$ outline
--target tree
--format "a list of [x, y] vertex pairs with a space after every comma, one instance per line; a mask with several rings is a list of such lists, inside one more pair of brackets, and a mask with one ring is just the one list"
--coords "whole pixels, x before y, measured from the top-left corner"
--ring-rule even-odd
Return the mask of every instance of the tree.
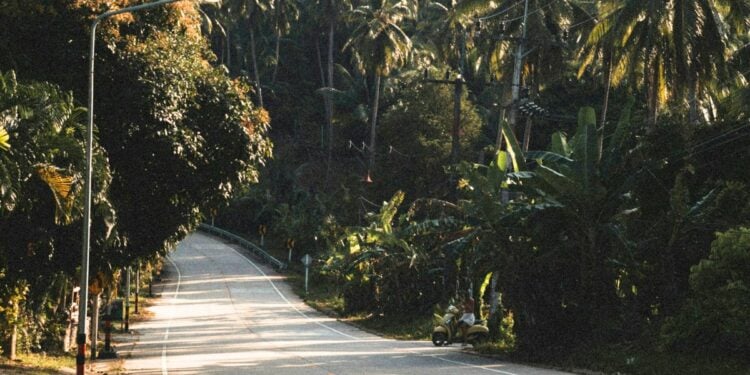
[[[657, 118], [660, 105], [667, 102], [671, 92], [674, 97], [681, 98], [690, 108], [689, 117], [692, 123], [698, 120], [698, 108], [701, 92], [706, 90], [701, 85], [701, 81], [707, 81], [718, 75], [726, 75], [726, 55], [729, 36], [724, 18], [737, 25], [737, 18], [747, 14], [750, 9], [746, 0], [736, 1], [712, 0], [687, 0], [675, 2], [673, 7], [666, 7], [658, 1], [603, 1], [598, 9], [603, 19], [591, 31], [587, 43], [591, 45], [603, 45], [602, 50], [618, 54], [613, 57], [612, 84], [617, 85], [626, 77], [636, 82], [640, 81], [647, 91], [648, 123], [653, 125]], [[583, 62], [584, 66], [592, 62], [596, 50], [592, 48]], [[745, 21], [739, 21], [739, 25], [746, 27]]]
[[368, 169], [368, 177], [372, 174], [375, 165], [376, 147], [376, 131], [381, 79], [388, 76], [392, 70], [400, 68], [408, 61], [412, 47], [411, 40], [400, 27], [400, 23], [404, 20], [413, 17], [412, 11], [403, 0], [391, 5], [388, 0], [372, 0], [369, 5], [363, 5], [355, 9], [352, 13], [352, 18], [358, 25], [345, 45], [344, 49], [351, 49], [357, 66], [363, 73], [368, 72], [374, 75], [374, 83], [370, 122], [370, 137]]
[[[45, 304], [37, 302], [51, 294], [59, 293], [60, 285], [53, 282], [61, 275], [73, 276], [80, 242], [80, 229], [82, 206], [82, 176], [85, 169], [85, 129], [81, 122], [85, 110], [74, 104], [72, 95], [62, 93], [58, 88], [46, 83], [19, 84], [13, 71], [0, 75], [0, 111], [3, 115], [0, 126], [8, 134], [7, 148], [0, 150], [0, 189], [3, 203], [0, 207], [0, 296], [10, 304], [0, 307], [0, 331], [3, 335], [11, 330], [10, 358], [15, 356], [18, 327], [32, 336], [29, 341], [36, 341], [27, 316], [37, 316], [46, 320]], [[112, 230], [114, 210], [106, 195], [110, 179], [109, 167], [102, 149], [94, 144], [94, 184], [100, 188], [100, 193], [94, 197], [93, 236], [94, 243], [101, 244], [112, 242], [118, 236]], [[37, 272], [40, 268], [50, 272]]]
[[[255, 180], [260, 166], [270, 154], [271, 145], [264, 136], [270, 119], [263, 109], [254, 109], [247, 100], [249, 88], [237, 81], [228, 80], [218, 69], [208, 66], [197, 52], [205, 52], [202, 42], [176, 32], [155, 32], [150, 38], [130, 44], [108, 65], [102, 68], [101, 86], [112, 96], [98, 103], [100, 116], [102, 143], [109, 152], [112, 167], [117, 173], [113, 181], [112, 198], [117, 206], [130, 208], [120, 214], [120, 232], [128, 239], [128, 249], [123, 255], [128, 263], [138, 257], [168, 250], [197, 225], [203, 216], [229, 199], [236, 189]], [[124, 102], [132, 104], [129, 108], [119, 106]], [[130, 155], [142, 155], [136, 159]], [[151, 215], [155, 211], [161, 215]]]
[[291, 22], [299, 18], [299, 10], [294, 0], [274, 0], [274, 9], [275, 13], [274, 18], [274, 30], [276, 35], [275, 46], [275, 50], [274, 67], [271, 80], [272, 84], [276, 82], [277, 75], [280, 62], [280, 44], [282, 35], [284, 35], [288, 33], [291, 27]]
[[[449, 184], [449, 177], [443, 167], [450, 164], [451, 140], [451, 129], [444, 120], [453, 117], [454, 95], [452, 87], [421, 82], [421, 78], [401, 76], [401, 86], [394, 89], [393, 96], [400, 98], [383, 113], [380, 123], [379, 139], [383, 149], [389, 151], [382, 153], [378, 161], [383, 168], [373, 186], [384, 195], [400, 190], [405, 192], [407, 197], [416, 199], [428, 190], [434, 198], [448, 196], [454, 189]], [[461, 130], [461, 147], [463, 155], [475, 155], [483, 142], [481, 135], [482, 122], [477, 109], [465, 91], [461, 98], [462, 113], [460, 126]]]
[[717, 234], [717, 238], [712, 244], [709, 256], [692, 267], [690, 271], [690, 282], [691, 296], [682, 309], [674, 318], [669, 319], [662, 329], [662, 339], [670, 347], [690, 353], [703, 353], [707, 350], [716, 355], [732, 354], [745, 358], [750, 351], [750, 318], [748, 314], [750, 307], [750, 250], [750, 230], [742, 227]]
[[327, 174], [329, 174], [331, 166], [333, 154], [333, 142], [334, 132], [333, 127], [334, 105], [331, 93], [335, 88], [334, 81], [334, 67], [335, 33], [342, 14], [349, 11], [352, 6], [352, 0], [319, 0], [311, 3], [314, 7], [312, 16], [319, 19], [320, 23], [325, 25], [327, 38], [327, 48], [325, 72], [322, 71], [323, 68], [322, 59], [318, 45], [317, 31], [316, 33], [315, 42], [317, 57], [321, 70], [322, 85], [328, 91], [323, 94], [325, 109], [326, 135], [327, 145]]
[[246, 30], [249, 34], [250, 40], [249, 39], [250, 54], [253, 71], [253, 79], [259, 107], [264, 107], [261, 83], [260, 82], [260, 74], [257, 61], [257, 57], [255, 33], [259, 26], [264, 14], [274, 7], [274, 3], [269, 0], [229, 0], [225, 6], [228, 13], [236, 27], [246, 22], [248, 26]]

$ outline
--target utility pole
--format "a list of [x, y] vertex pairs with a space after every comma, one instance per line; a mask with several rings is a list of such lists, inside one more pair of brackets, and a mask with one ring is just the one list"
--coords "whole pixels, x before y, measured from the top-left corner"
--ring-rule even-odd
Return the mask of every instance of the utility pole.
[[528, 0], [525, 0], [523, 21], [522, 22], [522, 34], [516, 52], [512, 85], [512, 100], [509, 117], [511, 128], [515, 133], [516, 129], [520, 91], [520, 81], [524, 55], [527, 30], [528, 6]]
[[451, 134], [452, 138], [450, 160], [451, 165], [459, 162], [460, 158], [460, 135], [461, 105], [461, 98], [465, 82], [463, 77], [465, 56], [466, 33], [464, 31], [461, 35], [458, 74], [455, 79], [451, 80], [447, 71], [444, 80], [428, 79], [426, 68], [424, 72], [423, 82], [454, 85], [454, 115]]
[[130, 268], [129, 266], [124, 269], [126, 274], [125, 281], [126, 285], [125, 286], [125, 312], [124, 331], [129, 333], [129, 320], [130, 298], [130, 286], [131, 282], [130, 277]]
[[137, 263], [136, 273], [135, 294], [135, 308], [134, 312], [135, 314], [139, 314], [139, 304], [140, 282], [140, 262]]
[[427, 79], [427, 70], [425, 70], [423, 81], [429, 83], [454, 85], [454, 115], [451, 134], [452, 136], [451, 152], [450, 157], [450, 163], [453, 164], [458, 163], [460, 156], [460, 127], [461, 105], [461, 98], [464, 82], [462, 75], [458, 74], [456, 78], [452, 80], [448, 79], [450, 74], [447, 71], [445, 78], [441, 80], [437, 79]]
[[[89, 265], [91, 214], [92, 184], [92, 169], [94, 109], [94, 80], [96, 33], [97, 26], [105, 19], [119, 14], [132, 13], [165, 5], [183, 0], [158, 0], [150, 3], [141, 4], [105, 12], [98, 15], [92, 22], [90, 30], [89, 59], [89, 75], [88, 116], [86, 132], [85, 153], [86, 167], [84, 175], [84, 201], [81, 269], [80, 273], [79, 314], [78, 331], [76, 337], [76, 342], [78, 346], [76, 358], [76, 374], [81, 375], [85, 374], [86, 340], [85, 331], [87, 316]], [[190, 0], [194, 3], [218, 3], [218, 0]]]

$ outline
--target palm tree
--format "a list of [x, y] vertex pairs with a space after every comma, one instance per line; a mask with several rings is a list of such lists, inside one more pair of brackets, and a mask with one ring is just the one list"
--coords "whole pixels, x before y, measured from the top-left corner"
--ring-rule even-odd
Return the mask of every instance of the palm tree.
[[274, 57], [274, 67], [272, 75], [271, 82], [275, 83], [278, 71], [280, 52], [280, 43], [281, 37], [289, 32], [291, 27], [291, 21], [298, 19], [299, 15], [299, 10], [294, 0], [274, 0], [274, 9], [275, 13], [274, 20], [274, 31], [276, 36]]
[[[750, 7], [748, 0], [676, 0], [666, 7], [663, 1], [651, 0], [628, 0], [624, 1], [604, 0], [599, 7], [600, 21], [590, 33], [587, 43], [591, 46], [600, 46], [601, 50], [615, 52], [612, 56], [612, 83], [617, 86], [626, 78], [641, 82], [646, 87], [648, 107], [647, 122], [654, 125], [659, 112], [659, 106], [665, 103], [670, 97], [681, 98], [688, 104], [691, 122], [697, 121], [700, 95], [704, 89], [700, 82], [725, 74], [727, 43], [731, 36], [727, 31], [732, 24], [744, 24]], [[595, 60], [591, 56], [597, 52], [592, 48], [583, 62], [585, 66]]]
[[418, 21], [416, 29], [416, 33], [413, 38], [415, 43], [432, 54], [434, 59], [445, 63], [453, 69], [464, 75], [467, 73], [467, 60], [469, 52], [474, 48], [473, 40], [470, 34], [477, 15], [493, 10], [496, 6], [496, 2], [485, 0], [450, 0], [446, 4], [436, 1], [429, 1], [426, 6], [419, 9]]
[[[224, 9], [230, 21], [235, 24], [236, 32], [242, 33], [246, 31], [249, 35], [249, 43], [250, 55], [253, 72], [253, 79], [259, 106], [263, 107], [263, 101], [262, 88], [260, 82], [260, 73], [258, 68], [256, 47], [255, 32], [263, 17], [264, 13], [273, 8], [274, 4], [269, 0], [228, 0], [224, 5]], [[235, 36], [234, 43], [243, 43], [242, 39]], [[243, 29], [237, 26], [247, 22], [247, 28]]]
[[[525, 2], [506, 0], [498, 3], [497, 8], [483, 12], [478, 18], [479, 33], [477, 33], [477, 62], [469, 65], [479, 67], [479, 73], [487, 74], [493, 78], [498, 78], [505, 88], [511, 88], [513, 84], [511, 72], [515, 72], [515, 64], [520, 43], [524, 43], [522, 64], [519, 73], [521, 86], [529, 89], [531, 95], [537, 93], [545, 82], [558, 81], [566, 75], [565, 65], [559, 62], [569, 59], [575, 35], [568, 35], [569, 26], [591, 17], [586, 5], [573, 0], [528, 0], [528, 12], [525, 18]], [[527, 117], [523, 139], [524, 149], [528, 150], [532, 124], [531, 117]], [[522, 38], [524, 27], [526, 31], [526, 37]], [[510, 103], [512, 98], [508, 97], [505, 102]]]
[[411, 40], [400, 27], [401, 22], [414, 16], [412, 10], [403, 0], [393, 4], [386, 0], [371, 0], [370, 4], [360, 6], [351, 13], [352, 18], [358, 25], [345, 45], [344, 49], [351, 49], [357, 68], [364, 73], [368, 72], [374, 74], [374, 92], [371, 108], [371, 119], [368, 172], [370, 178], [374, 168], [376, 152], [376, 130], [381, 78], [386, 77], [394, 70], [404, 66], [409, 59], [412, 46]]
[[334, 89], [334, 65], [335, 33], [337, 25], [342, 14], [351, 10], [351, 0], [317, 0], [310, 3], [312, 14], [327, 31], [324, 33], [327, 37], [327, 42], [326, 65], [324, 70], [316, 33], [315, 43], [318, 60], [321, 71], [321, 79], [325, 91], [323, 96], [324, 102], [326, 129], [327, 147], [327, 180], [330, 173], [332, 159], [333, 145], [333, 98], [330, 96]]
[[251, 58], [253, 69], [255, 87], [258, 98], [258, 103], [259, 107], [264, 107], [263, 100], [262, 89], [260, 83], [259, 70], [258, 70], [256, 46], [255, 35], [255, 30], [261, 19], [263, 14], [270, 8], [273, 8], [273, 3], [270, 3], [265, 0], [248, 0], [247, 14], [247, 18], [249, 22], [250, 44]]

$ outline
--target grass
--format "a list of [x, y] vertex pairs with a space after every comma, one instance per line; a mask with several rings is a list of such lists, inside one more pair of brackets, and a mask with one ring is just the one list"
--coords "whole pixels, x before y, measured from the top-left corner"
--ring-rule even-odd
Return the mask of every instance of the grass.
[[308, 290], [305, 294], [304, 283], [304, 274], [300, 274], [296, 269], [292, 268], [285, 274], [287, 277], [287, 281], [291, 286], [296, 295], [302, 296], [308, 305], [331, 316], [342, 317], [344, 310], [344, 301], [335, 285], [319, 278], [311, 278], [308, 283]]
[[289, 283], [296, 294], [303, 296], [306, 303], [317, 310], [368, 330], [373, 331], [384, 337], [402, 340], [428, 340], [434, 327], [433, 317], [421, 317], [417, 319], [402, 321], [398, 321], [378, 315], [370, 314], [355, 314], [349, 315], [344, 313], [344, 301], [335, 285], [329, 281], [321, 278], [309, 279], [307, 295], [304, 289], [304, 274], [300, 274], [298, 270], [292, 268], [286, 275]]
[[[606, 374], [652, 375], [750, 375], [750, 362], [743, 362], [735, 358], [723, 358], [706, 355], [693, 355], [659, 351], [652, 342], [647, 341], [639, 344], [602, 346], [577, 351], [563, 360], [547, 358], [536, 358], [530, 359], [538, 366], [550, 366], [580, 373], [596, 371]], [[288, 281], [296, 294], [304, 297], [305, 302], [313, 308], [389, 338], [405, 340], [429, 340], [434, 324], [432, 317], [425, 317], [413, 320], [397, 321], [375, 314], [345, 315], [344, 310], [344, 301], [337, 288], [332, 282], [311, 274], [307, 294], [304, 289], [304, 274], [301, 265], [293, 262], [286, 274]], [[475, 348], [478, 353], [495, 357], [501, 360], [519, 362], [528, 362], [529, 358], [519, 356], [511, 345], [502, 342], [481, 344]], [[266, 250], [278, 259], [286, 261], [287, 251], [283, 243], [272, 238], [266, 238]], [[258, 238], [246, 237], [258, 243]], [[294, 258], [302, 255], [294, 253]]]
[[353, 315], [348, 317], [344, 320], [363, 327], [369, 330], [374, 331], [385, 337], [400, 340], [429, 340], [434, 327], [434, 320], [430, 317], [417, 317], [416, 319], [401, 321], [394, 320], [390, 318], [378, 315]]
[[514, 348], [510, 346], [503, 342], [488, 342], [475, 346], [475, 350], [479, 353], [496, 357], [501, 358], [509, 358], [512, 356]]
[[0, 373], [7, 374], [58, 374], [64, 368], [75, 368], [75, 357], [72, 353], [52, 354], [32, 354], [17, 354], [17, 360], [13, 361], [4, 358], [0, 359]]

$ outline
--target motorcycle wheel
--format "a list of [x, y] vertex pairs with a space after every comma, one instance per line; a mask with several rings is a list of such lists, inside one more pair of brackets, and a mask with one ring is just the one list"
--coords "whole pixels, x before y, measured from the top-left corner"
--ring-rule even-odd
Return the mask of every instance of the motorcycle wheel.
[[432, 335], [432, 341], [434, 345], [439, 347], [442, 346], [446, 345], [448, 343], [448, 339], [446, 334], [442, 332], [434, 332]]

